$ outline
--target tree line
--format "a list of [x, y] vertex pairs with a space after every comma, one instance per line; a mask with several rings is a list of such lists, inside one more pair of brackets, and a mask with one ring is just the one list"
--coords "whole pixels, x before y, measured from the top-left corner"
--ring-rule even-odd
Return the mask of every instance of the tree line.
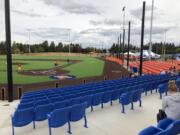
[[[180, 53], [180, 45], [176, 46], [175, 45], [174, 43], [167, 43], [165, 44], [161, 42], [159, 43], [153, 43], [152, 46], [152, 50], [154, 53], [161, 54], [175, 54]], [[113, 44], [109, 50], [111, 54], [112, 52], [112, 54], [115, 53], [122, 53], [123, 51], [122, 45], [121, 47], [119, 44], [113, 43]], [[134, 52], [138, 52], [140, 51], [140, 47], [135, 46], [131, 44], [129, 47], [129, 51]], [[150, 49], [149, 48], [149, 44], [145, 44], [143, 49], [146, 50]], [[124, 52], [127, 52], [128, 51], [128, 47], [127, 43], [124, 47]]]
[[[13, 42], [12, 47], [12, 53], [14, 54], [29, 53], [29, 46], [30, 48], [30, 52], [32, 53], [51, 52], [69, 52], [69, 45], [70, 47], [70, 52], [77, 53], [88, 53], [92, 52], [101, 53], [105, 53], [108, 51], [105, 49], [99, 49], [92, 47], [88, 47], [84, 48], [79, 44], [75, 44], [71, 43], [70, 45], [68, 44], [64, 44], [60, 42], [61, 43], [55, 44], [53, 41], [49, 43], [48, 41], [44, 41], [44, 42], [38, 44], [34, 44], [30, 45], [16, 42]], [[161, 42], [159, 43], [153, 43], [152, 47], [152, 51], [155, 53], [160, 54], [165, 54], [163, 53], [170, 54], [175, 54], [180, 53], [180, 45], [176, 46], [175, 45], [174, 43], [167, 43], [165, 44]], [[122, 53], [123, 49], [119, 44], [113, 43], [111, 47], [109, 48], [109, 52], [113, 54], [116, 53]], [[0, 42], [0, 54], [6, 54], [6, 47], [5, 42]], [[130, 44], [129, 50], [132, 52], [139, 52], [140, 50], [140, 48], [134, 45]], [[148, 50], [149, 46], [149, 44], [145, 44], [143, 49], [146, 50]], [[126, 52], [128, 51], [128, 47], [126, 43], [124, 47], [124, 52]]]
[[[104, 51], [106, 50], [103, 50], [92, 47], [88, 47], [84, 48], [79, 44], [75, 44], [71, 43], [70, 45], [68, 44], [64, 44], [60, 42], [61, 43], [56, 44], [53, 42], [48, 43], [48, 41], [44, 41], [44, 42], [37, 44], [30, 45], [21, 43], [13, 42], [12, 47], [12, 53], [14, 54], [29, 53], [29, 48], [30, 50], [30, 52], [33, 53], [50, 52], [69, 52], [69, 46], [70, 48], [70, 52], [77, 53], [86, 53], [95, 52], [100, 53]], [[5, 42], [0, 42], [0, 54], [6, 54], [6, 47]]]

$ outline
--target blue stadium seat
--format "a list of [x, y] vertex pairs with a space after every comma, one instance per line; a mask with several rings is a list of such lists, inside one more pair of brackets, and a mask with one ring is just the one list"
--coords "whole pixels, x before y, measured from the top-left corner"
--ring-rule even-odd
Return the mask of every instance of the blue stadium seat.
[[[121, 103], [122, 107], [122, 113], [125, 113], [125, 107], [124, 106], [132, 103], [133, 93], [134, 92], [127, 92], [125, 93], [124, 93], [120, 96], [119, 101]], [[133, 109], [132, 107], [131, 109]]]
[[92, 97], [94, 96], [90, 95], [88, 95], [81, 98], [81, 103], [86, 102], [87, 104], [86, 108], [87, 107], [88, 109], [92, 104]]
[[45, 105], [41, 105], [37, 106], [34, 110], [35, 116], [34, 117], [35, 121], [42, 121], [47, 119], [47, 114], [48, 114], [53, 111], [54, 107], [53, 108], [53, 104], [47, 104]]
[[14, 127], [22, 127], [27, 125], [31, 123], [32, 121], [33, 123], [33, 128], [35, 128], [34, 117], [34, 109], [32, 106], [31, 108], [23, 109], [17, 109], [11, 119], [12, 121], [12, 131], [13, 135], [14, 135], [15, 131], [14, 133]]
[[18, 109], [25, 109], [30, 108], [34, 106], [34, 102], [30, 102], [26, 103], [21, 103], [18, 105]]
[[48, 115], [48, 121], [49, 131], [49, 135], [52, 135], [52, 129], [50, 128], [57, 128], [62, 126], [66, 124], [67, 122], [68, 124], [68, 131], [70, 134], [70, 124], [69, 120], [70, 112], [70, 108], [68, 107], [64, 108], [55, 110], [49, 114]]
[[46, 96], [49, 98], [54, 98], [59, 97], [59, 94], [51, 94]]
[[43, 99], [45, 100], [37, 100], [34, 104], [35, 108], [36, 107], [40, 105], [45, 105], [50, 103], [48, 99]]
[[112, 93], [112, 91], [106, 91], [108, 92], [104, 92], [102, 99], [102, 109], [104, 107], [103, 104], [103, 103], [107, 103], [111, 101]]
[[60, 96], [56, 96], [58, 97], [52, 97], [50, 98], [48, 97], [51, 103], [53, 103], [63, 101], [64, 98]]
[[139, 104], [140, 108], [142, 105], [141, 96], [141, 92], [142, 94], [141, 90], [137, 90], [133, 92], [132, 99], [132, 104], [131, 102], [132, 106], [131, 108], [134, 109], [133, 101], [134, 102], [138, 102], [139, 100]]
[[[103, 94], [105, 93], [96, 93], [98, 94], [94, 94], [92, 100], [91, 111], [93, 111], [93, 106], [96, 106], [102, 103]], [[101, 105], [101, 107], [102, 107], [102, 106]]]
[[70, 103], [69, 100], [63, 100], [65, 101], [55, 102], [54, 105], [54, 109], [59, 109], [64, 108], [68, 106], [69, 106]]
[[174, 135], [180, 134], [180, 120], [177, 120], [172, 123], [172, 127], [171, 134]]
[[165, 83], [163, 84], [158, 85], [158, 90], [160, 94], [160, 99], [162, 99], [162, 94], [165, 93], [166, 93], [167, 96], [168, 87], [167, 89], [167, 84]]
[[179, 89], [180, 87], [180, 78], [177, 78], [176, 80], [176, 84]]
[[121, 90], [114, 90], [112, 91], [111, 100], [111, 105], [113, 105], [113, 101], [117, 100], [118, 98], [119, 100], [120, 95], [124, 92]]
[[141, 131], [140, 131], [138, 135], [157, 135], [157, 134], [162, 132], [163, 130], [160, 129], [153, 126], [150, 126], [146, 128]]
[[23, 99], [19, 102], [22, 103], [26, 103], [33, 102], [34, 101], [34, 97], [33, 99]]
[[[83, 117], [84, 119], [84, 127], [88, 128], [87, 125], [86, 111], [87, 103], [85, 103], [87, 102], [76, 105], [72, 106], [70, 110], [70, 122], [75, 122], [81, 120]], [[71, 127], [70, 125], [69, 133], [71, 134], [72, 132], [71, 131]]]
[[168, 126], [174, 122], [174, 120], [168, 118], [166, 119], [160, 120], [158, 123], [157, 127], [162, 129], [165, 130]]
[[81, 99], [83, 98], [79, 97], [77, 98], [70, 99], [69, 106], [74, 106], [72, 105], [80, 104], [81, 103]]

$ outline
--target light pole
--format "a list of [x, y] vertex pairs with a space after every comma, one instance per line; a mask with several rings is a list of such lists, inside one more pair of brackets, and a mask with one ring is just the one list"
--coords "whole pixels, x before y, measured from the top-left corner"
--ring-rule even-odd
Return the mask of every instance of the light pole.
[[143, 4], [143, 8], [142, 17], [142, 22], [141, 35], [141, 46], [140, 59], [139, 71], [140, 75], [142, 75], [143, 63], [143, 53], [144, 39], [144, 34], [145, 20], [145, 15], [146, 3], [144, 0]]
[[152, 32], [153, 26], [153, 22], [154, 8], [154, 0], [152, 0], [152, 8], [151, 11], [152, 9], [151, 14], [151, 18], [150, 31], [150, 39], [149, 44], [150, 42], [149, 49], [149, 55], [152, 50]]
[[69, 55], [71, 51], [71, 45], [70, 47], [71, 41], [70, 36], [71, 32], [70, 34], [71, 30], [72, 29], [68, 29], [69, 33], [68, 32], [69, 40]]
[[123, 12], [123, 40], [122, 53], [122, 58], [123, 60], [122, 59], [124, 65], [124, 54], [125, 40], [125, 11], [126, 7], [124, 6], [122, 10]]
[[29, 53], [31, 53], [30, 45], [30, 41], [31, 37], [30, 39], [31, 34], [29, 33], [31, 33], [31, 29], [27, 29], [29, 38], [29, 46], [28, 50], [29, 48]]
[[11, 102], [13, 101], [13, 80], [12, 65], [12, 57], [11, 42], [11, 28], [10, 13], [10, 0], [5, 0], [5, 21], [6, 37], [6, 41], [5, 45], [6, 43], [7, 59], [7, 78], [8, 86], [7, 84], [8, 90], [8, 101]]
[[165, 31], [165, 33], [164, 37], [165, 35], [164, 39], [165, 37], [164, 42], [164, 57], [165, 59], [166, 49], [166, 41], [167, 31], [169, 30], [165, 29], [164, 33]]

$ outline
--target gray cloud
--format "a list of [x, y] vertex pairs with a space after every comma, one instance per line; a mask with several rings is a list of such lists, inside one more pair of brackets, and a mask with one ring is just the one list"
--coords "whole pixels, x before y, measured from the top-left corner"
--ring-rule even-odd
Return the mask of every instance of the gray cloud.
[[[120, 29], [116, 28], [107, 29], [101, 28], [95, 28], [93, 29], [87, 29], [80, 32], [80, 34], [85, 35], [97, 34], [101, 36], [108, 36], [106, 37], [116, 36], [121, 32]], [[176, 27], [174, 26], [165, 27], [159, 26], [154, 26], [153, 28], [153, 32], [152, 34], [156, 35], [163, 34], [165, 31], [166, 30], [168, 31]], [[141, 33], [141, 27], [134, 27], [136, 28], [132, 28], [131, 33], [133, 35], [140, 35]], [[148, 35], [150, 30], [151, 29], [147, 29], [146, 27], [145, 31], [145, 35]], [[127, 33], [127, 30], [126, 31]]]
[[4, 0], [0, 0], [0, 11], [4, 9]]
[[111, 26], [116, 25], [120, 26], [118, 25], [122, 25], [122, 21], [120, 20], [109, 19], [105, 19], [100, 21], [90, 20], [90, 24], [95, 26], [104, 25]]
[[[45, 28], [31, 29], [30, 32], [32, 37], [36, 39], [51, 40], [60, 40], [66, 42], [69, 40], [69, 29], [62, 28], [58, 28], [54, 27], [55, 28]], [[14, 32], [15, 34], [26, 37], [28, 34], [26, 33], [28, 33], [28, 29], [25, 30], [26, 32]]]
[[109, 37], [118, 35], [118, 34], [120, 30], [118, 29], [112, 29], [114, 28], [110, 29], [99, 28], [96, 28], [92, 29], [87, 29], [80, 32], [80, 34], [85, 35], [89, 35], [96, 34], [101, 36], [105, 36]]
[[93, 5], [89, 3], [88, 4], [86, 0], [81, 1], [77, 0], [70, 0], [72, 1], [68, 0], [43, 0], [41, 1], [45, 2], [45, 4], [58, 7], [59, 8], [60, 8], [65, 11], [69, 13], [80, 14], [100, 14], [100, 11]]
[[[141, 19], [142, 17], [142, 9], [140, 6], [139, 8], [131, 10], [130, 9], [130, 14], [138, 19]], [[150, 12], [151, 14], [151, 6], [146, 6], [146, 19], [149, 20], [151, 19]], [[157, 7], [154, 7], [154, 11], [156, 12], [157, 11]], [[155, 14], [154, 18], [156, 18], [157, 14]]]
[[13, 9], [11, 11], [17, 14], [25, 16], [34, 17], [46, 17], [46, 15], [39, 14], [35, 13], [31, 13], [17, 10]]

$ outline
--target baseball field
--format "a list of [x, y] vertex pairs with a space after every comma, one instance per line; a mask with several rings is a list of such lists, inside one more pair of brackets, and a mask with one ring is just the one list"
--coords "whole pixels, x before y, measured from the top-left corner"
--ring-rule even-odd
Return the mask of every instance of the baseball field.
[[[50, 76], [55, 75], [65, 75], [63, 74], [75, 76], [77, 78], [90, 77], [95, 76], [99, 76], [103, 74], [104, 65], [104, 61], [94, 57], [86, 56], [67, 56], [69, 55], [64, 56], [50, 55], [51, 56], [41, 55], [26, 55], [22, 54], [24, 55], [13, 55], [13, 80], [14, 84], [27, 84], [43, 82], [52, 81], [54, 80], [50, 78]], [[7, 69], [6, 56], [2, 55], [0, 57], [0, 84], [6, 84], [7, 80]], [[57, 64], [56, 66], [54, 65]]]

